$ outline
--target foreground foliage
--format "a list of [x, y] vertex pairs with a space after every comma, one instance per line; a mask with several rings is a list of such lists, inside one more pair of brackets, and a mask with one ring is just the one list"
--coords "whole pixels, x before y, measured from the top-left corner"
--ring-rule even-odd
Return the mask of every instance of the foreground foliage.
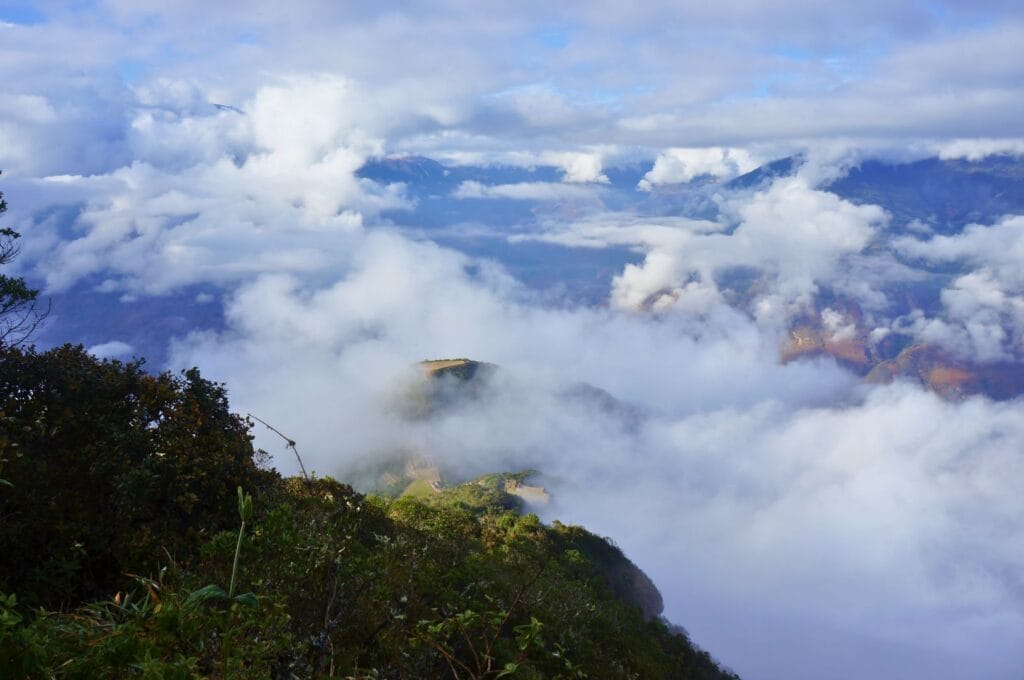
[[332, 479], [282, 478], [255, 465], [245, 422], [228, 413], [225, 390], [197, 374], [147, 376], [136, 365], [97, 361], [77, 348], [63, 348], [46, 354], [6, 349], [2, 369], [4, 475], [14, 486], [0, 488], [0, 677], [56, 678], [729, 678], [708, 655], [656, 618], [650, 620], [620, 581], [631, 565], [614, 546], [576, 526], [544, 525], [532, 514], [521, 515], [489, 482], [430, 500], [369, 498]]
[[19, 592], [28, 603], [63, 608], [111, 592], [125, 573], [150, 573], [167, 560], [165, 550], [178, 559], [191, 557], [210, 534], [236, 525], [234, 489], [239, 485], [255, 490], [273, 477], [256, 468], [247, 422], [229, 412], [225, 388], [202, 378], [195, 369], [180, 375], [148, 375], [138, 363], [100, 362], [80, 348], [67, 346], [44, 353], [14, 348], [3, 349], [0, 363], [0, 463], [3, 475], [12, 485], [0, 494], [0, 586]]

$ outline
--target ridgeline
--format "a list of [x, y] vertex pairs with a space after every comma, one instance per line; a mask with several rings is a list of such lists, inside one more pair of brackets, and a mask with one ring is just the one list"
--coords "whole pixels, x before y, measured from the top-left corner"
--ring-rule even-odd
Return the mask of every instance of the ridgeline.
[[140, 364], [98, 360], [76, 346], [46, 351], [0, 348], [0, 629], [0, 678], [735, 678], [660, 617], [660, 596], [646, 577], [612, 544], [580, 527], [541, 523], [513, 493], [518, 475], [493, 475], [419, 497], [366, 496], [333, 479], [286, 478], [266, 468], [251, 443], [250, 422], [230, 412], [225, 387], [205, 380], [195, 368], [180, 375], [145, 373]]

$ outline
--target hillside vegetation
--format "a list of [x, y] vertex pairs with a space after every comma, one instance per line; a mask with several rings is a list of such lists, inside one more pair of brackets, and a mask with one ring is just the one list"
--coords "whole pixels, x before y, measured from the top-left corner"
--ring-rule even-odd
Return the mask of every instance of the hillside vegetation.
[[78, 346], [45, 352], [8, 348], [0, 350], [0, 549], [0, 678], [735, 678], [657, 616], [661, 597], [615, 546], [577, 526], [545, 525], [504, 492], [500, 476], [492, 476], [420, 498], [364, 496], [334, 479], [284, 478], [260, 465], [246, 420], [230, 413], [225, 387], [203, 379], [198, 371], [152, 376], [135, 363], [96, 360]]

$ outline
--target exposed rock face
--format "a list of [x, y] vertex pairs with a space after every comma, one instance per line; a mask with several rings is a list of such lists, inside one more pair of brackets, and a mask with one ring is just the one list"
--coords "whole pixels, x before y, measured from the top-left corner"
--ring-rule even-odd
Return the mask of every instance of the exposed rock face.
[[421, 453], [411, 453], [407, 461], [405, 467], [405, 473], [408, 478], [412, 480], [421, 480], [426, 482], [433, 487], [439, 487], [442, 481], [439, 467], [428, 457]]
[[866, 381], [874, 383], [887, 383], [900, 378], [909, 378], [947, 397], [958, 397], [977, 392], [979, 388], [977, 377], [972, 372], [957, 364], [938, 349], [924, 345], [914, 345], [907, 348], [893, 359], [881, 362], [868, 374]]
[[407, 417], [415, 419], [426, 418], [440, 410], [475, 398], [485, 389], [491, 376], [496, 372], [497, 366], [464, 358], [421, 361], [419, 366], [423, 371], [424, 379], [410, 386], [405, 396], [401, 409]]
[[861, 374], [867, 373], [877, 360], [870, 348], [866, 331], [863, 326], [860, 308], [851, 304], [835, 304], [820, 310], [813, 310], [795, 321], [790, 330], [789, 336], [780, 350], [780, 358], [785, 363], [806, 356], [830, 356], [847, 367]]
[[974, 364], [956, 358], [938, 348], [922, 344], [915, 344], [905, 349], [893, 359], [881, 362], [867, 375], [867, 382], [887, 383], [900, 378], [913, 380], [947, 398], [961, 398], [975, 394], [984, 394], [997, 399], [1008, 399], [1020, 395], [1024, 389], [1024, 366], [1013, 363]]
[[465, 358], [428, 360], [420, 362], [420, 366], [425, 370], [428, 377], [433, 378], [451, 377], [460, 381], [470, 381], [478, 377], [484, 377], [492, 372], [496, 367], [492, 364], [470, 360]]
[[838, 339], [834, 339], [820, 329], [809, 326], [798, 326], [790, 331], [789, 342], [782, 348], [781, 357], [784, 363], [794, 360], [802, 356], [815, 355], [830, 355], [838, 361], [855, 369], [864, 369], [870, 365], [870, 359], [867, 353], [863, 338], [855, 337]]
[[550, 496], [545, 487], [522, 484], [518, 479], [505, 479], [505, 492], [520, 498], [525, 502], [532, 505], [547, 505], [550, 501]]
[[780, 358], [784, 363], [807, 357], [827, 356], [864, 377], [868, 383], [886, 383], [901, 379], [909, 379], [946, 398], [957, 399], [976, 394], [983, 394], [996, 399], [1009, 399], [1024, 393], [1024, 365], [1008, 362], [980, 364], [957, 358], [938, 347], [919, 343], [906, 346], [887, 342], [894, 339], [891, 335], [880, 342], [872, 343], [862, 321], [859, 309], [853, 305], [833, 305], [822, 310], [810, 312], [795, 322], [786, 341], [780, 349]]

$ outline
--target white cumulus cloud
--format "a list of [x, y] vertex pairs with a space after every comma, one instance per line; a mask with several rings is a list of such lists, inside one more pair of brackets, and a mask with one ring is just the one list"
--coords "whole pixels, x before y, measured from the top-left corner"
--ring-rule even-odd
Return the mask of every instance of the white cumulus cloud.
[[709, 176], [719, 179], [728, 179], [753, 170], [760, 164], [746, 150], [737, 148], [710, 147], [706, 148], [670, 148], [659, 154], [652, 169], [647, 173], [638, 185], [640, 189], [647, 191], [658, 185], [684, 183], [701, 176]]

